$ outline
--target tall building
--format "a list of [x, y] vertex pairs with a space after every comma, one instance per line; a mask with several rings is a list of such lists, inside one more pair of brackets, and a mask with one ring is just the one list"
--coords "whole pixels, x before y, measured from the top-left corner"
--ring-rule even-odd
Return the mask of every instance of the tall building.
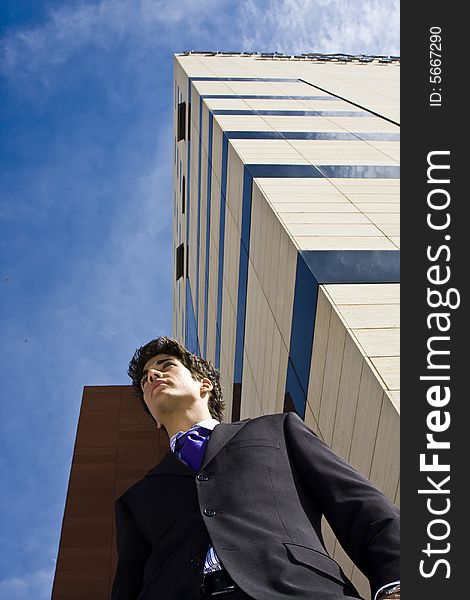
[[[321, 438], [399, 504], [399, 315], [398, 162], [399, 140], [398, 111], [399, 61], [392, 57], [242, 55], [188, 52], [174, 57], [174, 254], [173, 335], [219, 367], [227, 406], [226, 421], [294, 409]], [[127, 386], [87, 386], [84, 391], [64, 515], [52, 599], [104, 600], [109, 597], [116, 564], [114, 500], [159, 461], [168, 446], [168, 437], [157, 430]], [[367, 599], [369, 590], [365, 578], [353, 566], [325, 522], [326, 547]]]
[[[399, 60], [395, 57], [303, 55], [299, 56], [204, 53], [185, 53], [174, 56], [174, 255], [173, 334], [189, 348], [210, 360], [220, 369], [228, 421], [293, 409], [329, 445], [399, 504]], [[330, 552], [365, 596], [369, 587], [325, 524], [325, 541]]]
[[160, 460], [168, 448], [168, 437], [162, 432], [157, 430], [152, 420], [142, 408], [139, 400], [133, 396], [131, 386], [85, 386], [83, 395], [70, 475], [51, 600], [109, 600], [117, 562], [114, 510], [115, 499], [142, 477]]

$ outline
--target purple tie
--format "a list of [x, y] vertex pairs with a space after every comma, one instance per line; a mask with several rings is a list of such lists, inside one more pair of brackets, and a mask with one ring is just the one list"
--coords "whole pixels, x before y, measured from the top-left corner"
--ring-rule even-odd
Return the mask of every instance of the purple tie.
[[199, 471], [203, 460], [207, 443], [212, 432], [211, 430], [201, 426], [196, 426], [178, 437], [175, 444], [175, 454], [196, 471]]

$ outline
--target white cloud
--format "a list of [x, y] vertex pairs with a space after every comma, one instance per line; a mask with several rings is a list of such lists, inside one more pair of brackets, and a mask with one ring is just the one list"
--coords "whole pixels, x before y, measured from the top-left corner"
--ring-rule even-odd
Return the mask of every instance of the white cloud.
[[266, 2], [258, 2], [254, 0], [245, 0], [240, 6], [243, 36], [241, 45], [247, 50], [254, 51], [264, 47], [268, 50], [294, 54], [313, 52], [334, 52], [384, 54], [399, 54], [399, 2], [395, 0], [272, 0]]
[[141, 47], [157, 49], [168, 45], [173, 46], [192, 34], [204, 36], [204, 22], [217, 12], [217, 0], [194, 0], [182, 2], [175, 2], [171, 0], [102, 0], [97, 2], [83, 2], [70, 5], [66, 4], [49, 12], [45, 23], [27, 29], [13, 30], [7, 33], [3, 41], [4, 46], [3, 73], [12, 76], [33, 72], [37, 73], [41, 68], [46, 70], [43, 74], [44, 84], [48, 84], [47, 71], [66, 62], [79, 50], [87, 46], [100, 51], [113, 50], [119, 42], [134, 38]]
[[10, 600], [30, 600], [34, 598], [34, 600], [49, 600], [54, 573], [54, 567], [44, 568], [17, 577], [11, 577], [6, 579], [0, 580], [0, 597]]
[[96, 58], [108, 52], [111, 56], [120, 43], [130, 47], [126, 60], [128, 68], [139, 68], [143, 54], [153, 53], [158, 63], [158, 53], [164, 53], [169, 61], [171, 53], [187, 50], [256, 51], [278, 51], [290, 54], [314, 52], [330, 52], [399, 54], [399, 0], [242, 0], [236, 3], [219, 2], [215, 0], [189, 0], [184, 2], [171, 0], [100, 0], [102, 1], [66, 4], [49, 12], [46, 21], [38, 26], [8, 31], [4, 38], [1, 73], [20, 96], [34, 98], [36, 105], [53, 89], [63, 71], [62, 67], [85, 51], [91, 70]]
[[[182, 2], [171, 0], [102, 0], [62, 6], [49, 12], [47, 21], [39, 27], [9, 31], [4, 39], [3, 73], [12, 77], [42, 71], [43, 85], [49, 84], [48, 71], [64, 63], [80, 49], [87, 46], [101, 51], [112, 50], [122, 40], [134, 38], [142, 48], [153, 49], [169, 48], [173, 51], [205, 49], [224, 50], [230, 45], [232, 50], [257, 51], [280, 51], [288, 53], [319, 52], [386, 53], [399, 54], [399, 0], [269, 0], [265, 1], [243, 0], [237, 3], [221, 3], [216, 0], [193, 0]], [[178, 45], [189, 43], [195, 47], [183, 48]]]

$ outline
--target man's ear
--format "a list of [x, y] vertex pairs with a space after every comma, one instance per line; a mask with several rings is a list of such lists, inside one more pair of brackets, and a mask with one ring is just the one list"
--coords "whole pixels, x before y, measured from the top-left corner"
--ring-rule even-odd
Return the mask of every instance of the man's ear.
[[213, 385], [209, 378], [204, 377], [200, 382], [201, 384], [201, 394], [210, 392], [213, 388]]

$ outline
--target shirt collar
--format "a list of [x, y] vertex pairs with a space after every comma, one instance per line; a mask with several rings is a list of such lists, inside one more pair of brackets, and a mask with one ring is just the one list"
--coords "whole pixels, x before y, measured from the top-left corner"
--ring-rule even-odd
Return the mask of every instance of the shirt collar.
[[[198, 422], [191, 426], [187, 431], [191, 430], [197, 426], [201, 426], [207, 429], [213, 430], [220, 422], [213, 418], [209, 418]], [[179, 431], [171, 437], [170, 442], [170, 447], [171, 451], [174, 451], [175, 444], [177, 438], [180, 433], [184, 433], [183, 431]]]

